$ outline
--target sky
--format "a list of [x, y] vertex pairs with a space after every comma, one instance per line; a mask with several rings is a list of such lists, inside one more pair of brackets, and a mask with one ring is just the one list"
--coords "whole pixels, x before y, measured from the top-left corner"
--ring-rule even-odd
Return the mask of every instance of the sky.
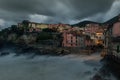
[[44, 23], [58, 23], [73, 24], [77, 23], [81, 21], [88, 20], [98, 22], [104, 22], [117, 15], [120, 13], [120, 0], [0, 0], [0, 27], [2, 27], [2, 28], [10, 26], [10, 25], [18, 23], [22, 21], [23, 20], [28, 20], [33, 22]]

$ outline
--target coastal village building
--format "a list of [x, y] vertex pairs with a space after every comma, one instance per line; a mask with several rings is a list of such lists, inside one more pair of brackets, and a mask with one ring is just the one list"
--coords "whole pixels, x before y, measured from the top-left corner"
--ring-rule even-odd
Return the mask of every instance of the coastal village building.
[[43, 29], [48, 28], [48, 24], [37, 23], [31, 22], [28, 24], [28, 27], [32, 28], [36, 28]]
[[77, 47], [77, 40], [76, 35], [71, 32], [64, 31], [63, 34], [63, 39], [62, 46], [65, 47]]
[[84, 34], [89, 35], [87, 36], [91, 36], [90, 37], [93, 41], [93, 45], [99, 45], [97, 44], [103, 45], [104, 43], [104, 33], [103, 35], [104, 31], [103, 27], [98, 24], [92, 24], [94, 23], [90, 24], [87, 24], [84, 29]]
[[84, 28], [85, 33], [88, 34], [86, 33], [90, 34], [94, 33], [100, 28], [99, 24], [95, 24], [91, 23], [92, 24], [86, 24], [86, 26]]
[[[106, 48], [105, 46], [106, 50], [107, 53], [106, 53], [109, 58], [116, 61], [116, 62], [120, 62], [119, 59], [120, 61], [120, 36], [114, 37], [109, 35], [106, 40]], [[111, 29], [113, 28], [109, 29], [110, 31], [107, 32], [110, 32], [110, 33], [107, 34], [111, 34]]]
[[112, 40], [113, 50], [117, 50], [118, 53], [120, 53], [120, 18], [119, 21], [113, 24], [112, 31], [111, 29], [112, 36]]
[[59, 23], [60, 24], [49, 24], [48, 27], [49, 29], [53, 29], [54, 30], [55, 28], [56, 31], [61, 33], [65, 30], [71, 28], [71, 26], [67, 24], [63, 24]]
[[[107, 55], [111, 56], [111, 58], [115, 60], [118, 59], [120, 59], [120, 20], [118, 20], [118, 21], [109, 26], [106, 32], [105, 33], [105, 39], [104, 43], [105, 41], [105, 46], [107, 50]], [[120, 60], [117, 60], [118, 61]]]
[[63, 32], [63, 39], [62, 46], [65, 47], [74, 47], [85, 48], [87, 46], [91, 46], [93, 44], [91, 39], [85, 35], [84, 35], [82, 30], [79, 30], [79, 31], [74, 28], [70, 28], [72, 29], [66, 30]]
[[38, 32], [43, 30], [44, 29], [49, 28], [47, 29], [52, 29], [53, 30], [61, 33], [65, 30], [71, 28], [71, 26], [67, 24], [61, 24], [63, 23], [55, 24], [45, 24], [41, 23], [29, 22], [28, 20], [27, 25], [24, 25], [23, 21], [22, 23], [18, 23], [18, 27], [28, 27], [28, 31], [31, 32], [35, 31]]
[[120, 21], [119, 21], [113, 24], [113, 36], [115, 36], [113, 37], [120, 36]]
[[68, 29], [72, 27], [71, 26], [67, 24], [60, 24], [57, 30], [57, 31], [62, 33], [63, 31]]
[[117, 58], [118, 55], [120, 59], [120, 36], [118, 37], [112, 38], [112, 49], [113, 47], [112, 52]]
[[[82, 47], [89, 46], [100, 45], [104, 45], [104, 40], [105, 36], [104, 35], [104, 31], [103, 27], [98, 24], [93, 24], [92, 22], [91, 24], [87, 24], [86, 26], [81, 28], [77, 27], [73, 27], [64, 32], [63, 33], [63, 46], [66, 47]], [[77, 38], [80, 38], [84, 41], [82, 41], [79, 39]], [[88, 37], [90, 38], [86, 38], [85, 35]], [[82, 34], [82, 36], [80, 35], [77, 34]], [[80, 41], [79, 43], [77, 42]], [[73, 33], [74, 32], [76, 33]], [[82, 45], [84, 46], [81, 46]]]
[[103, 45], [104, 43], [104, 37], [105, 39], [104, 32], [102, 31], [98, 31], [97, 33], [96, 31], [96, 35], [94, 41], [95, 41], [95, 45], [99, 45], [97, 44]]
[[42, 30], [43, 29], [44, 29], [48, 28], [48, 24], [37, 23], [33, 22], [28, 22], [27, 25], [25, 25], [22, 23], [18, 23], [18, 27], [24, 27], [24, 26], [28, 27], [28, 32], [33, 32], [34, 31], [38, 32]]

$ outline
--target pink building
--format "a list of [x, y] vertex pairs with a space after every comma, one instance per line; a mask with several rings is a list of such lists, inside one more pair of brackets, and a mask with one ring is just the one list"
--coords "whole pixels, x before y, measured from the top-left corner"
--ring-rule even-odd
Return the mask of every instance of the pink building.
[[77, 40], [76, 35], [70, 32], [65, 31], [63, 34], [63, 39], [62, 46], [65, 47], [77, 47]]
[[88, 33], [95, 33], [95, 32], [98, 28], [98, 24], [87, 24], [85, 28], [85, 32]]
[[63, 34], [63, 39], [62, 46], [65, 47], [77, 47], [84, 48], [84, 47], [92, 45], [92, 43], [90, 39], [86, 39], [86, 36], [80, 33], [81, 34], [76, 33], [76, 31], [72, 31], [68, 30], [69, 31], [64, 31]]
[[85, 33], [91, 33], [89, 34], [95, 33], [99, 30], [103, 30], [102, 29], [101, 25], [100, 27], [99, 24], [87, 24], [85, 28], [84, 29]]
[[71, 26], [67, 24], [63, 24], [59, 23], [60, 24], [49, 24], [48, 27], [50, 29], [52, 29], [62, 33], [65, 29], [69, 29]]
[[113, 36], [115, 37], [120, 36], [120, 22], [116, 22], [113, 26]]

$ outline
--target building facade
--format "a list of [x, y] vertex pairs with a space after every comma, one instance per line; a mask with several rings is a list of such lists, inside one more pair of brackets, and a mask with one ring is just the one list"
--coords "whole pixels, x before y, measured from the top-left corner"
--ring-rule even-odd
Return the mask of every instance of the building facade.
[[103, 32], [104, 34], [104, 28], [98, 24], [92, 24], [94, 23], [91, 24], [87, 24], [84, 29], [84, 33], [89, 36], [90, 36], [90, 37], [93, 41], [92, 40], [93, 44], [94, 45], [100, 45], [98, 44], [103, 45], [104, 43], [104, 37], [105, 39]]
[[[105, 44], [105, 48], [107, 49], [107, 55], [112, 56], [110, 57], [114, 60], [119, 59], [120, 59], [120, 39], [119, 26], [119, 22], [115, 22], [114, 24], [113, 22], [113, 25], [108, 27], [107, 31], [105, 33], [105, 42], [104, 40]], [[117, 29], [117, 30], [116, 31], [116, 29]], [[117, 60], [117, 61], [118, 61], [119, 60]]]
[[49, 24], [48, 27], [50, 29], [56, 30], [56, 31], [61, 33], [65, 30], [71, 28], [71, 26], [67, 24], [64, 24], [61, 23], [57, 24]]
[[120, 36], [120, 21], [113, 24], [113, 35], [114, 37], [119, 36]]
[[[73, 31], [64, 31], [63, 34], [63, 39], [62, 46], [65, 47], [74, 47], [85, 48], [87, 46], [93, 45], [92, 44], [91, 40], [86, 38], [86, 35], [82, 34], [81, 32]], [[71, 28], [71, 30], [72, 30], [72, 29]]]
[[63, 31], [63, 39], [62, 46], [65, 47], [77, 47], [77, 38], [75, 34], [65, 31], [64, 33]]

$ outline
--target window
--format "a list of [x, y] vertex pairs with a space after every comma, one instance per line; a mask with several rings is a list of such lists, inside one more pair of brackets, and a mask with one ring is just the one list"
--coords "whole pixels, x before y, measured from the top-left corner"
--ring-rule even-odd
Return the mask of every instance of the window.
[[120, 46], [118, 44], [117, 46], [117, 53], [119, 53], [120, 51]]
[[100, 36], [99, 39], [102, 39]]
[[77, 44], [77, 40], [76, 38], [76, 42]]
[[71, 35], [71, 44], [72, 42], [73, 37]]

